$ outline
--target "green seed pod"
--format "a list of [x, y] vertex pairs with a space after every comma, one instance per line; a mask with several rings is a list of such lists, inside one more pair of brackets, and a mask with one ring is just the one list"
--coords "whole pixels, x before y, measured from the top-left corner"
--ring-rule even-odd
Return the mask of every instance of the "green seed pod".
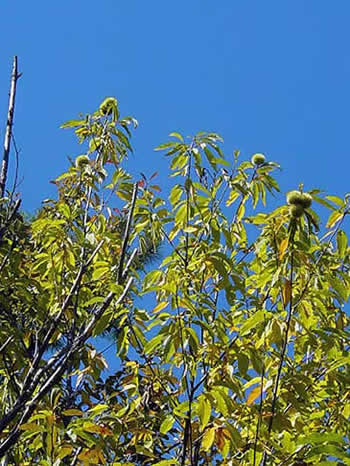
[[289, 192], [286, 197], [287, 198], [287, 202], [288, 204], [297, 205], [302, 205], [303, 200], [303, 196], [301, 192], [296, 190]]
[[312, 196], [308, 193], [303, 193], [302, 195], [302, 199], [300, 203], [303, 207], [304, 208], [309, 208], [311, 206], [312, 202]]
[[295, 204], [290, 206], [290, 213], [292, 217], [297, 218], [301, 217], [304, 213], [304, 209], [302, 205], [298, 204]]
[[117, 106], [117, 100], [113, 97], [108, 97], [102, 102], [99, 109], [101, 114], [102, 115], [110, 115]]
[[266, 159], [263, 153], [257, 153], [252, 156], [251, 161], [252, 164], [257, 166], [261, 165], [265, 163]]
[[86, 155], [81, 155], [77, 157], [75, 163], [76, 168], [82, 169], [85, 166], [89, 164], [90, 160], [88, 156]]

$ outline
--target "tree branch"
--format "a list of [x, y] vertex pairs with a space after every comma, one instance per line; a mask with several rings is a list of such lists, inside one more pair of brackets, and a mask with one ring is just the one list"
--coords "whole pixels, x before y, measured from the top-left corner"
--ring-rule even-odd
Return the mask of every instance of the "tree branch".
[[22, 75], [18, 73], [17, 68], [17, 56], [14, 56], [9, 98], [8, 114], [6, 128], [4, 144], [4, 148], [2, 164], [0, 176], [0, 197], [4, 197], [5, 190], [7, 177], [10, 148], [14, 114], [16, 90], [17, 80]]
[[123, 281], [123, 277], [124, 273], [123, 267], [127, 248], [129, 240], [131, 225], [132, 220], [136, 201], [138, 187], [138, 183], [135, 183], [133, 189], [130, 208], [128, 214], [126, 226], [123, 241], [122, 248], [119, 265], [118, 270], [118, 284], [121, 284]]
[[[39, 382], [39, 373], [35, 378], [35, 383], [30, 386], [28, 390], [19, 397], [13, 409], [7, 415], [2, 418], [0, 425], [0, 433], [10, 423], [21, 410], [25, 407], [24, 412], [13, 428], [8, 436], [0, 445], [0, 457], [3, 455], [15, 444], [22, 433], [19, 428], [21, 424], [26, 422], [35, 410], [38, 403], [42, 398], [60, 378], [64, 372], [71, 357], [85, 342], [90, 336], [93, 328], [108, 307], [115, 296], [115, 292], [110, 292], [107, 296], [97, 312], [86, 326], [82, 328], [70, 347], [68, 349], [62, 359], [46, 381], [42, 385], [38, 390], [35, 396], [29, 401]], [[116, 305], [121, 304], [130, 289], [134, 277], [130, 277], [122, 293], [116, 301]], [[40, 371], [40, 375], [47, 372], [48, 368], [47, 365]], [[59, 361], [60, 357], [55, 360]]]

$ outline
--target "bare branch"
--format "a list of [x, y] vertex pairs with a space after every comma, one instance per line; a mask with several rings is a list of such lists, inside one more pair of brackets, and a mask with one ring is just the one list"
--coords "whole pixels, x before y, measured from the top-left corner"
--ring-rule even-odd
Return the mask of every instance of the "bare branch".
[[126, 264], [122, 274], [122, 280], [125, 280], [126, 277], [129, 269], [134, 259], [136, 254], [137, 254], [137, 248], [135, 248], [131, 254]]
[[118, 283], [121, 284], [123, 280], [124, 273], [123, 268], [124, 261], [129, 240], [131, 224], [136, 201], [138, 186], [135, 182], [133, 189], [130, 208], [128, 214], [127, 222], [123, 240], [122, 248], [119, 265], [118, 270]]
[[11, 335], [4, 343], [0, 348], [0, 354], [5, 350], [8, 345], [13, 339], [13, 338]]
[[5, 190], [7, 177], [10, 148], [14, 114], [15, 102], [16, 89], [17, 81], [20, 76], [17, 70], [17, 56], [14, 56], [9, 98], [8, 114], [6, 128], [4, 144], [4, 148], [2, 164], [0, 176], [0, 197], [4, 197]]

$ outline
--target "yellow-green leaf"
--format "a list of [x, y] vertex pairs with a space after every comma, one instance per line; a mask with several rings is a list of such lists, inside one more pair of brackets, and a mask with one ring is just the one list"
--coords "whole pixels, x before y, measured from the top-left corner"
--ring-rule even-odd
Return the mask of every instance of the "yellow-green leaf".
[[202, 446], [204, 450], [205, 451], [209, 451], [214, 441], [215, 437], [215, 433], [216, 429], [215, 427], [212, 427], [208, 429], [204, 433], [202, 441]]
[[152, 313], [156, 313], [162, 310], [166, 307], [167, 307], [169, 303], [166, 301], [164, 301], [159, 303], [153, 308]]
[[253, 315], [245, 321], [240, 330], [240, 332], [241, 336], [242, 336], [248, 333], [251, 329], [255, 327], [265, 319], [265, 312], [264, 310], [260, 310], [256, 312]]
[[66, 445], [58, 448], [58, 452], [57, 457], [58, 459], [62, 459], [71, 454], [73, 450], [73, 447], [68, 445]]
[[163, 421], [160, 427], [160, 431], [162, 434], [166, 434], [172, 427], [175, 421], [175, 419], [172, 415], [168, 415]]
[[62, 414], [66, 416], [81, 416], [85, 413], [83, 411], [76, 409], [70, 409], [63, 411], [63, 413]]
[[326, 226], [327, 228], [331, 228], [343, 217], [343, 213], [339, 212], [340, 211], [335, 211], [330, 215]]
[[211, 415], [211, 404], [209, 400], [202, 395], [202, 396], [199, 397], [198, 404], [198, 413], [201, 427], [203, 430], [208, 423]]
[[90, 409], [89, 410], [90, 413], [98, 414], [104, 411], [108, 408], [108, 405], [106, 404], [98, 404], [96, 405]]
[[337, 233], [337, 246], [339, 254], [340, 257], [343, 258], [346, 252], [347, 248], [347, 242], [348, 244], [347, 236], [345, 232], [341, 230], [340, 229]]
[[26, 424], [22, 424], [19, 428], [22, 430], [27, 431], [41, 431], [43, 430], [43, 426], [38, 425], [40, 424], [34, 423], [24, 423]]

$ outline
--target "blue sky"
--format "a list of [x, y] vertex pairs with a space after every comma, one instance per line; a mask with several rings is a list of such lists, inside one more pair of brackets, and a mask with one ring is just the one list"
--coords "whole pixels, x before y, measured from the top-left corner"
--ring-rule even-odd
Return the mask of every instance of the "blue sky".
[[349, 189], [349, 159], [350, 57], [348, 20], [350, 12], [350, 3], [346, 0], [331, 2], [325, 0], [261, 1], [208, 0], [148, 1], [123, 2], [118, 0], [49, 2], [40, 0], [34, 2], [2, 0], [0, 6], [1, 47], [0, 52], [0, 138], [3, 139], [6, 116], [9, 80], [13, 55], [17, 53], [23, 77], [19, 80], [14, 134], [21, 151], [20, 169], [23, 180], [20, 187], [25, 208], [30, 211], [40, 206], [41, 200], [54, 195], [54, 186], [48, 183], [67, 167], [67, 157], [81, 153], [71, 133], [58, 128], [63, 121], [76, 117], [79, 112], [94, 111], [104, 97], [112, 95], [118, 97], [122, 114], [133, 114], [141, 123], [134, 136], [135, 156], [129, 160], [130, 170], [136, 174], [141, 170], [149, 175], [156, 170], [160, 171], [159, 184], [167, 185], [167, 160], [152, 148], [166, 140], [169, 132], [178, 131], [186, 135], [202, 130], [216, 131], [225, 138], [225, 151], [229, 156], [235, 148], [241, 149], [243, 157], [250, 157], [253, 152], [264, 152], [270, 160], [278, 161], [284, 169], [278, 177], [283, 192], [296, 188], [301, 181], [305, 183], [305, 189], [320, 187], [333, 194], [344, 195]]

